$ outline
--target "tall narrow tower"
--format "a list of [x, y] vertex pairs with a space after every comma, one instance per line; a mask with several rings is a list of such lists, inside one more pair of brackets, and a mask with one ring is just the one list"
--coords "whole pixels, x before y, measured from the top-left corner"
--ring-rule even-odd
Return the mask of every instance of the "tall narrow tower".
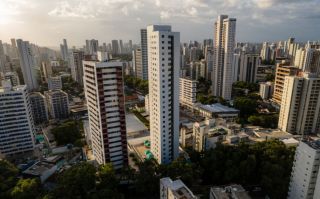
[[106, 62], [83, 61], [84, 81], [85, 92], [88, 109], [89, 123], [92, 140], [92, 144], [93, 154], [96, 160], [100, 164], [111, 162], [115, 168], [120, 168], [128, 163], [125, 113], [123, 79], [123, 63], [114, 61]]
[[149, 91], [150, 113], [151, 148], [152, 153], [159, 164], [166, 164], [178, 157], [179, 151], [179, 79], [180, 57], [180, 32], [171, 32], [171, 26], [165, 25], [151, 25], [147, 27], [148, 51], [148, 63]]
[[235, 43], [236, 22], [236, 18], [230, 18], [226, 15], [220, 15], [215, 23], [215, 29], [214, 36], [215, 34], [214, 43], [214, 60], [212, 80], [213, 95], [222, 97], [228, 100], [232, 99], [231, 98], [232, 84], [233, 83], [232, 78], [232, 64], [233, 54]]
[[147, 80], [148, 78], [148, 50], [147, 35], [147, 31], [146, 29], [142, 29], [140, 30], [141, 40], [141, 55], [142, 59], [141, 63], [142, 67], [142, 79]]
[[29, 90], [33, 90], [38, 88], [39, 87], [37, 78], [37, 70], [35, 64], [34, 56], [32, 52], [31, 48], [28, 41], [24, 41], [20, 39], [18, 39], [17, 42], [18, 50], [19, 54], [20, 64], [22, 71], [24, 82], [27, 86], [28, 91]]

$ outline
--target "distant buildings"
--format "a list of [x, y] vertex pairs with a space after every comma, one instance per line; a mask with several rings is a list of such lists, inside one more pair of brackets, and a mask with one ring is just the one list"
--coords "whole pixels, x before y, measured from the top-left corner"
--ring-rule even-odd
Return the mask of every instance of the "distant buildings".
[[120, 52], [118, 40], [112, 40], [112, 56], [120, 54]]
[[179, 84], [180, 90], [179, 97], [179, 101], [181, 105], [192, 108], [196, 102], [197, 86], [197, 81], [187, 77], [185, 78], [180, 78]]
[[28, 96], [27, 89], [26, 85], [12, 87], [9, 81], [5, 81], [0, 89], [0, 152], [0, 156], [11, 156], [17, 154], [21, 154], [27, 152], [32, 152], [34, 148], [34, 135], [35, 131], [33, 121], [31, 108], [31, 104]]
[[247, 53], [242, 51], [238, 52], [240, 53], [234, 55], [233, 60], [233, 82], [237, 81], [241, 81], [254, 83], [258, 80], [256, 78], [259, 65], [260, 65], [260, 58], [258, 54]]
[[319, 119], [320, 113], [320, 78], [313, 74], [305, 74], [302, 76], [286, 76], [284, 81], [283, 88], [280, 113], [279, 114], [279, 119], [278, 128], [286, 132], [297, 134], [315, 134], [319, 133], [320, 127], [320, 123]]
[[141, 44], [141, 55], [142, 59], [141, 64], [142, 62], [142, 79], [147, 80], [148, 78], [148, 46], [147, 35], [147, 31], [146, 29], [142, 29], [140, 30]]
[[172, 179], [168, 177], [160, 179], [160, 199], [197, 199], [197, 198], [187, 186], [180, 180], [178, 180], [172, 181]]
[[33, 90], [38, 89], [39, 85], [38, 84], [37, 70], [34, 58], [33, 53], [30, 46], [28, 41], [24, 41], [18, 38], [17, 43], [20, 61], [20, 64], [22, 71], [24, 82], [27, 86], [28, 91], [29, 90]]
[[292, 170], [288, 194], [288, 199], [293, 199], [308, 198], [312, 199], [320, 198], [320, 174], [319, 170], [320, 158], [320, 145], [319, 141], [301, 141], [298, 146], [296, 150], [295, 158]]
[[125, 110], [123, 76], [123, 62], [105, 62], [83, 61], [84, 73], [84, 79], [85, 93], [88, 107], [89, 125], [90, 130], [93, 154], [96, 161], [100, 164], [111, 162], [116, 169], [120, 168], [128, 164], [127, 140], [126, 131]]
[[31, 105], [32, 112], [33, 118], [35, 124], [40, 124], [49, 120], [48, 109], [45, 96], [43, 95], [39, 92], [34, 92], [29, 94], [29, 97]]
[[48, 91], [45, 91], [44, 94], [46, 98], [47, 104], [49, 110], [50, 116], [54, 119], [64, 119], [68, 118], [69, 114], [69, 103], [68, 94], [61, 90], [52, 90]]
[[95, 55], [97, 52], [99, 48], [99, 45], [98, 40], [92, 39], [90, 40], [86, 40], [86, 54], [91, 55]]
[[61, 76], [57, 76], [53, 77], [51, 75], [48, 79], [48, 90], [53, 90], [62, 89], [62, 81]]
[[9, 80], [12, 86], [16, 86], [20, 85], [20, 81], [17, 73], [15, 72], [7, 72], [1, 75], [1, 72], [0, 75], [0, 81], [3, 80]]
[[220, 15], [215, 23], [214, 42], [214, 56], [215, 54], [213, 65], [213, 74], [212, 79], [213, 95], [216, 96], [222, 97], [227, 100], [231, 100], [232, 85], [233, 81], [232, 80], [232, 63], [233, 55], [235, 44], [236, 22], [236, 18], [230, 18], [226, 15]]
[[82, 51], [74, 51], [71, 53], [70, 62], [72, 79], [77, 82], [81, 85], [83, 85], [83, 63], [82, 63], [85, 58], [85, 53]]
[[180, 32], [171, 32], [171, 26], [163, 25], [151, 25], [147, 27], [148, 43], [149, 89], [150, 122], [151, 151], [155, 158], [159, 164], [165, 164], [169, 163], [178, 157], [179, 151], [179, 79], [180, 57]]
[[66, 39], [63, 39], [63, 44], [60, 44], [60, 49], [61, 55], [63, 60], [67, 62], [69, 61], [69, 56], [68, 47]]
[[262, 82], [264, 83], [260, 83], [260, 85], [259, 94], [263, 100], [266, 100], [271, 98], [273, 94], [274, 87], [274, 83], [272, 82]]

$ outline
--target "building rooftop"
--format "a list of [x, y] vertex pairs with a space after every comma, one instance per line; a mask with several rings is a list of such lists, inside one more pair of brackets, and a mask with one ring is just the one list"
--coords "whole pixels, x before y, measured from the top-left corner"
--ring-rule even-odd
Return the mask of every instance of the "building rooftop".
[[233, 185], [232, 185], [224, 187], [212, 187], [210, 191], [211, 192], [210, 195], [213, 195], [214, 193], [215, 198], [220, 199], [251, 199], [246, 190], [240, 185], [235, 184]]
[[[19, 86], [15, 86], [10, 88], [9, 92], [12, 91], [22, 91], [26, 89], [26, 85], [17, 85]], [[0, 93], [7, 92], [7, 89], [2, 86], [1, 88], [0, 86]]]
[[161, 182], [164, 186], [169, 188], [172, 192], [175, 197], [175, 198], [180, 199], [196, 199], [196, 198], [186, 185], [180, 180], [178, 180], [172, 181], [171, 178], [167, 177], [168, 178], [163, 178], [160, 180]]
[[198, 104], [199, 107], [208, 111], [215, 113], [228, 112], [232, 113], [234, 112], [238, 112], [240, 111], [236, 109], [231, 107], [225, 106], [219, 103], [215, 103], [215, 104], [208, 105]]
[[51, 163], [45, 162], [41, 161], [43, 162], [38, 162], [33, 165], [24, 171], [22, 172], [25, 174], [31, 175], [34, 176], [40, 176], [45, 172], [55, 166], [56, 165]]
[[134, 114], [127, 114], [126, 117], [126, 125], [127, 133], [132, 133], [137, 132], [149, 130], [148, 129]]
[[320, 139], [318, 140], [303, 140], [302, 142], [306, 144], [312, 148], [316, 150], [320, 150]]

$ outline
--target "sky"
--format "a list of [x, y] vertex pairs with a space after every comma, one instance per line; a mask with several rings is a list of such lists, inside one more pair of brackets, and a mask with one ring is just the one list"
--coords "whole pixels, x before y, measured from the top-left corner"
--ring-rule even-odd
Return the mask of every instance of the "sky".
[[57, 46], [61, 43], [63, 38], [67, 39], [69, 47], [84, 45], [86, 39], [98, 39], [100, 43], [105, 42], [109, 43], [113, 39], [121, 39], [125, 41], [132, 39], [134, 43], [139, 43], [139, 30], [151, 24], [167, 24], [172, 25], [172, 30], [180, 32], [182, 42], [186, 42], [190, 40], [196, 40], [201, 41], [206, 38], [213, 38], [214, 22], [221, 13], [237, 19], [237, 25], [236, 40], [240, 42], [256, 42], [285, 40], [289, 37], [295, 37], [297, 41], [320, 40], [320, 0], [0, 0], [0, 40], [7, 42], [12, 38], [20, 38], [24, 40], [28, 40], [41, 46]]

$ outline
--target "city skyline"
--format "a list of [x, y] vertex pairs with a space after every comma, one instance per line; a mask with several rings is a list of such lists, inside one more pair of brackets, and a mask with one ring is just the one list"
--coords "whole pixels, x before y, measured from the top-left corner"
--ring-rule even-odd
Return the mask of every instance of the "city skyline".
[[110, 41], [114, 39], [121, 39], [125, 41], [132, 39], [135, 43], [139, 43], [139, 29], [144, 28], [149, 24], [167, 24], [171, 25], [181, 32], [181, 41], [198, 40], [205, 38], [213, 38], [214, 22], [219, 14], [228, 14], [238, 19], [237, 34], [237, 41], [250, 42], [273, 41], [283, 40], [289, 37], [294, 37], [299, 41], [318, 40], [317, 33], [320, 29], [320, 25], [316, 23], [319, 18], [318, 0], [299, 1], [301, 0], [288, 1], [260, 0], [262, 1], [250, 0], [245, 1], [233, 0], [224, 1], [212, 0], [178, 1], [158, 0], [152, 2], [145, 0], [138, 1], [128, 0], [115, 1], [111, 0], [99, 0], [92, 3], [81, 0], [64, 1], [60, 0], [52, 2], [48, 1], [26, 0], [22, 1], [12, 0], [5, 0], [0, 2], [0, 29], [1, 27], [0, 38], [9, 44], [10, 38], [21, 38], [28, 41], [35, 42], [39, 45], [53, 47], [58, 46], [62, 38], [66, 38], [72, 46], [82, 46], [85, 39], [94, 38], [103, 41]]

